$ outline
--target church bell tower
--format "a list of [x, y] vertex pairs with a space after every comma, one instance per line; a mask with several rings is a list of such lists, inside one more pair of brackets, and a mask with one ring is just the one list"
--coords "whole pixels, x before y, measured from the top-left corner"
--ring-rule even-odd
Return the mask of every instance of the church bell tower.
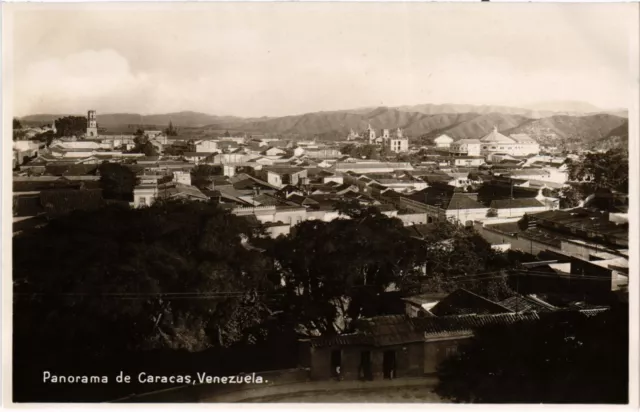
[[98, 135], [96, 112], [95, 110], [89, 110], [88, 112], [87, 121], [87, 125], [86, 136], [89, 137], [97, 137]]

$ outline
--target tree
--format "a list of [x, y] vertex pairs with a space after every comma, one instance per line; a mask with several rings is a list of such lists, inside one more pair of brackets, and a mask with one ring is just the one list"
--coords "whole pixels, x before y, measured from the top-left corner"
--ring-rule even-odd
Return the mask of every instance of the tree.
[[55, 138], [56, 136], [53, 131], [49, 130], [47, 132], [37, 134], [31, 139], [42, 142], [45, 142], [46, 146], [49, 146]]
[[413, 240], [407, 236], [401, 220], [389, 218], [373, 208], [358, 209], [352, 205], [343, 205], [341, 210], [350, 215], [350, 219], [337, 219], [330, 222], [305, 221], [297, 225], [293, 235], [276, 239], [267, 252], [275, 261], [273, 282], [283, 282], [283, 298], [280, 303], [286, 317], [285, 321], [297, 326], [300, 332], [308, 334], [331, 334], [350, 330], [355, 320], [363, 316], [372, 316], [380, 314], [379, 307], [382, 296], [388, 287], [401, 282], [402, 278], [417, 272], [413, 264], [409, 245]]
[[490, 208], [487, 212], [486, 216], [489, 217], [497, 217], [498, 215], [498, 211], [496, 209], [492, 208]]
[[[15, 236], [13, 250], [15, 296], [14, 301], [14, 345], [26, 345], [36, 348], [47, 342], [47, 353], [55, 356], [83, 354], [102, 354], [153, 349], [182, 349], [194, 351], [209, 347], [225, 347], [247, 338], [245, 331], [263, 320], [266, 315], [265, 300], [271, 287], [265, 278], [265, 261], [260, 253], [244, 246], [244, 239], [251, 241], [257, 233], [241, 219], [228, 212], [201, 202], [159, 201], [148, 208], [136, 209], [109, 207], [94, 211], [77, 212], [50, 222], [47, 226], [32, 233]], [[34, 253], [47, 259], [33, 259]]]
[[596, 190], [602, 188], [628, 193], [629, 163], [629, 155], [627, 151], [622, 149], [613, 149], [603, 153], [588, 153], [582, 156], [579, 161], [569, 163], [569, 179], [576, 181], [588, 181], [592, 183]]
[[558, 195], [560, 202], [560, 208], [564, 209], [568, 208], [572, 208], [580, 206], [581, 202], [585, 200], [588, 195], [585, 193], [585, 189], [586, 185], [582, 184], [583, 185], [569, 185], [561, 189]]
[[164, 148], [164, 153], [165, 155], [174, 156], [181, 156], [183, 155], [185, 151], [184, 147], [170, 146]]
[[22, 125], [20, 121], [16, 118], [13, 118], [13, 130], [17, 130], [22, 129]]
[[178, 135], [178, 129], [174, 127], [171, 121], [170, 122], [167, 129], [165, 129], [166, 136], [173, 137]]
[[231, 136], [228, 130], [223, 134], [223, 137], [229, 137]]
[[110, 199], [128, 201], [133, 201], [133, 192], [134, 188], [137, 183], [137, 179], [135, 173], [129, 168], [123, 165], [115, 163], [103, 162], [98, 169], [100, 176], [100, 183], [103, 190], [103, 195], [105, 199]]
[[[444, 222], [435, 225], [424, 238], [418, 239], [412, 236], [399, 219], [386, 217], [375, 206], [362, 206], [353, 201], [337, 203], [335, 207], [344, 217], [329, 222], [307, 221], [298, 224], [289, 236], [276, 239], [267, 251], [275, 262], [273, 283], [283, 282], [282, 310], [287, 316], [286, 322], [298, 325], [300, 331], [309, 334], [330, 334], [349, 331], [358, 318], [383, 314], [382, 301], [387, 291], [395, 290], [407, 295], [423, 292], [452, 291], [462, 287], [492, 299], [504, 299], [512, 294], [507, 284], [506, 268], [514, 267], [514, 262], [508, 259], [505, 254], [493, 251], [490, 245], [475, 232]], [[491, 276], [479, 275], [491, 271]]]
[[56, 134], [59, 137], [81, 136], [85, 134], [87, 126], [87, 118], [82, 116], [68, 116], [55, 120]]
[[419, 255], [418, 263], [423, 266], [425, 275], [420, 278], [420, 292], [452, 292], [459, 288], [463, 288], [493, 300], [502, 300], [514, 294], [508, 286], [508, 270], [517, 266], [505, 253], [493, 250], [490, 244], [472, 228], [466, 228], [450, 222], [441, 221], [435, 223], [432, 228], [422, 240], [420, 250], [412, 253]]
[[379, 154], [380, 158], [385, 159], [386, 159], [394, 154], [389, 147], [385, 141], [379, 149]]
[[586, 317], [578, 312], [541, 315], [541, 320], [534, 322], [523, 322], [511, 325], [491, 326], [477, 330], [474, 337], [460, 347], [457, 355], [444, 361], [438, 368], [439, 382], [435, 390], [439, 395], [454, 402], [503, 403], [628, 403], [628, 305], [616, 305], [610, 310], [594, 317]]
[[142, 129], [138, 129], [134, 135], [134, 148], [130, 151], [133, 153], [142, 153], [146, 156], [157, 156], [158, 154], [157, 150], [150, 141], [148, 136], [144, 132]]
[[223, 173], [220, 166], [206, 165], [196, 165], [191, 171], [192, 185], [202, 189], [207, 189], [211, 181], [211, 176], [219, 176]]
[[346, 155], [356, 158], [379, 159], [379, 147], [376, 145], [366, 145], [358, 146], [353, 144], [349, 144], [342, 147], [341, 152]]

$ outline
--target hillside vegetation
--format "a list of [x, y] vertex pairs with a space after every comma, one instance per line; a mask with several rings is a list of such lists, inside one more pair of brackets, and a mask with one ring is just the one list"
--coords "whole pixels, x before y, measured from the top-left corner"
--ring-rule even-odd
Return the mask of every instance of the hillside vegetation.
[[[124, 114], [98, 114], [99, 126], [104, 133], [131, 133], [141, 126], [148, 129], [164, 129], [170, 121], [188, 136], [205, 136], [230, 130], [236, 133], [261, 134], [272, 134], [284, 136], [313, 137], [329, 140], [344, 139], [350, 130], [363, 131], [370, 125], [376, 130], [402, 128], [407, 136], [424, 142], [444, 132], [455, 139], [478, 139], [490, 131], [495, 125], [502, 134], [525, 133], [543, 144], [571, 147], [584, 144], [596, 148], [626, 143], [628, 139], [628, 120], [617, 112], [581, 115], [573, 114], [551, 114], [541, 111], [498, 106], [448, 105], [419, 105], [414, 106], [364, 108], [351, 110], [318, 112], [280, 117], [244, 118], [228, 116], [217, 116], [194, 112], [186, 112], [152, 115]], [[28, 125], [40, 125], [50, 123], [63, 115], [42, 114], [19, 118], [22, 123]]]

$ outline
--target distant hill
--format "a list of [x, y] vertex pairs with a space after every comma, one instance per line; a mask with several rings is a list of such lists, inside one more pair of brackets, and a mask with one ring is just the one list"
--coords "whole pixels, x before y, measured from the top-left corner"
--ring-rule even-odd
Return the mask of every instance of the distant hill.
[[457, 139], [476, 139], [482, 137], [491, 131], [495, 125], [501, 132], [514, 128], [531, 120], [529, 118], [519, 115], [496, 113], [491, 113], [478, 116], [468, 121], [462, 123], [446, 131], [446, 134]]
[[416, 137], [423, 136], [432, 136], [445, 132], [455, 138], [477, 138], [489, 132], [496, 125], [500, 130], [511, 129], [531, 119], [522, 116], [497, 113], [491, 113], [483, 115], [475, 113], [458, 113], [430, 115], [414, 112], [407, 112], [387, 107], [379, 107], [367, 112], [360, 114], [345, 112], [321, 112], [302, 115], [271, 119], [261, 122], [252, 122], [244, 124], [241, 128], [248, 131], [262, 131], [268, 133], [312, 134], [317, 135], [328, 134], [332, 132], [342, 132], [344, 137], [351, 129], [363, 131], [370, 125], [378, 131], [384, 128], [394, 129], [402, 128], [408, 136]]
[[514, 115], [518, 115], [534, 119], [542, 118], [560, 114], [571, 115], [583, 115], [590, 112], [584, 112], [562, 111], [527, 108], [505, 106], [487, 105], [447, 104], [420, 104], [422, 105], [404, 106], [400, 106], [395, 109], [403, 111], [411, 111], [425, 114], [462, 113], [473, 113], [484, 114], [497, 113]]
[[597, 115], [579, 116], [552, 116], [547, 118], [531, 120], [520, 125], [509, 131], [511, 133], [525, 133], [529, 135], [540, 143], [547, 144], [589, 144], [600, 139], [605, 138], [611, 134], [614, 130], [626, 127], [628, 128], [628, 120], [620, 117], [607, 114], [595, 114]]
[[540, 111], [555, 112], [559, 114], [562, 113], [580, 113], [584, 114], [595, 113], [603, 111], [602, 108], [599, 108], [589, 103], [581, 101], [553, 101], [549, 102], [540, 102], [524, 106], [525, 109]]
[[612, 130], [608, 135], [603, 138], [597, 139], [590, 143], [590, 148], [597, 150], [607, 150], [622, 147], [628, 147], [628, 142], [629, 128], [628, 121], [625, 121], [622, 125]]
[[[210, 124], [219, 123], [244, 123], [251, 120], [237, 117], [227, 116], [215, 116], [197, 112], [185, 111], [174, 113], [147, 115], [143, 115], [128, 113], [121, 113], [105, 114], [97, 113], [99, 126], [108, 128], [114, 126], [121, 127], [127, 125], [168, 125], [170, 121], [176, 126], [181, 127], [202, 127]], [[39, 123], [44, 123], [48, 124], [56, 119], [67, 116], [86, 116], [86, 112], [81, 114], [40, 114], [21, 117], [20, 120], [28, 124]]]
[[[189, 111], [154, 115], [142, 115], [125, 113], [109, 114], [98, 114], [98, 124], [107, 133], [133, 132], [138, 127], [164, 129], [170, 121], [184, 132], [180, 135], [185, 138], [204, 137], [230, 130], [235, 133], [268, 134], [297, 137], [316, 137], [328, 140], [344, 139], [351, 129], [362, 132], [370, 125], [376, 130], [402, 128], [407, 136], [426, 142], [444, 132], [455, 139], [481, 138], [495, 126], [503, 133], [526, 133], [543, 144], [591, 144], [607, 137], [617, 136], [615, 141], [628, 139], [628, 120], [622, 116], [606, 113], [583, 115], [554, 114], [538, 118], [540, 112], [502, 106], [440, 105], [426, 104], [414, 106], [361, 108], [353, 110], [318, 112], [282, 117], [243, 118], [230, 116], [218, 116]], [[48, 124], [63, 115], [42, 114], [19, 118], [24, 123], [30, 125]], [[591, 109], [594, 107], [583, 105], [582, 109]]]

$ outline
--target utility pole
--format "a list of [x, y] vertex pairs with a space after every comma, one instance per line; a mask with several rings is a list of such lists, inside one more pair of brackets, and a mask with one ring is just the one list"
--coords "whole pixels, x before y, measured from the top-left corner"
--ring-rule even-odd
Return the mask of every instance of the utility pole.
[[516, 311], [515, 309], [516, 315], [519, 311], [519, 279], [520, 273], [516, 274]]
[[509, 204], [510, 205], [509, 210], [509, 215], [511, 218], [512, 213], [512, 209], [513, 191], [513, 179], [511, 179], [510, 191], [510, 195]]

